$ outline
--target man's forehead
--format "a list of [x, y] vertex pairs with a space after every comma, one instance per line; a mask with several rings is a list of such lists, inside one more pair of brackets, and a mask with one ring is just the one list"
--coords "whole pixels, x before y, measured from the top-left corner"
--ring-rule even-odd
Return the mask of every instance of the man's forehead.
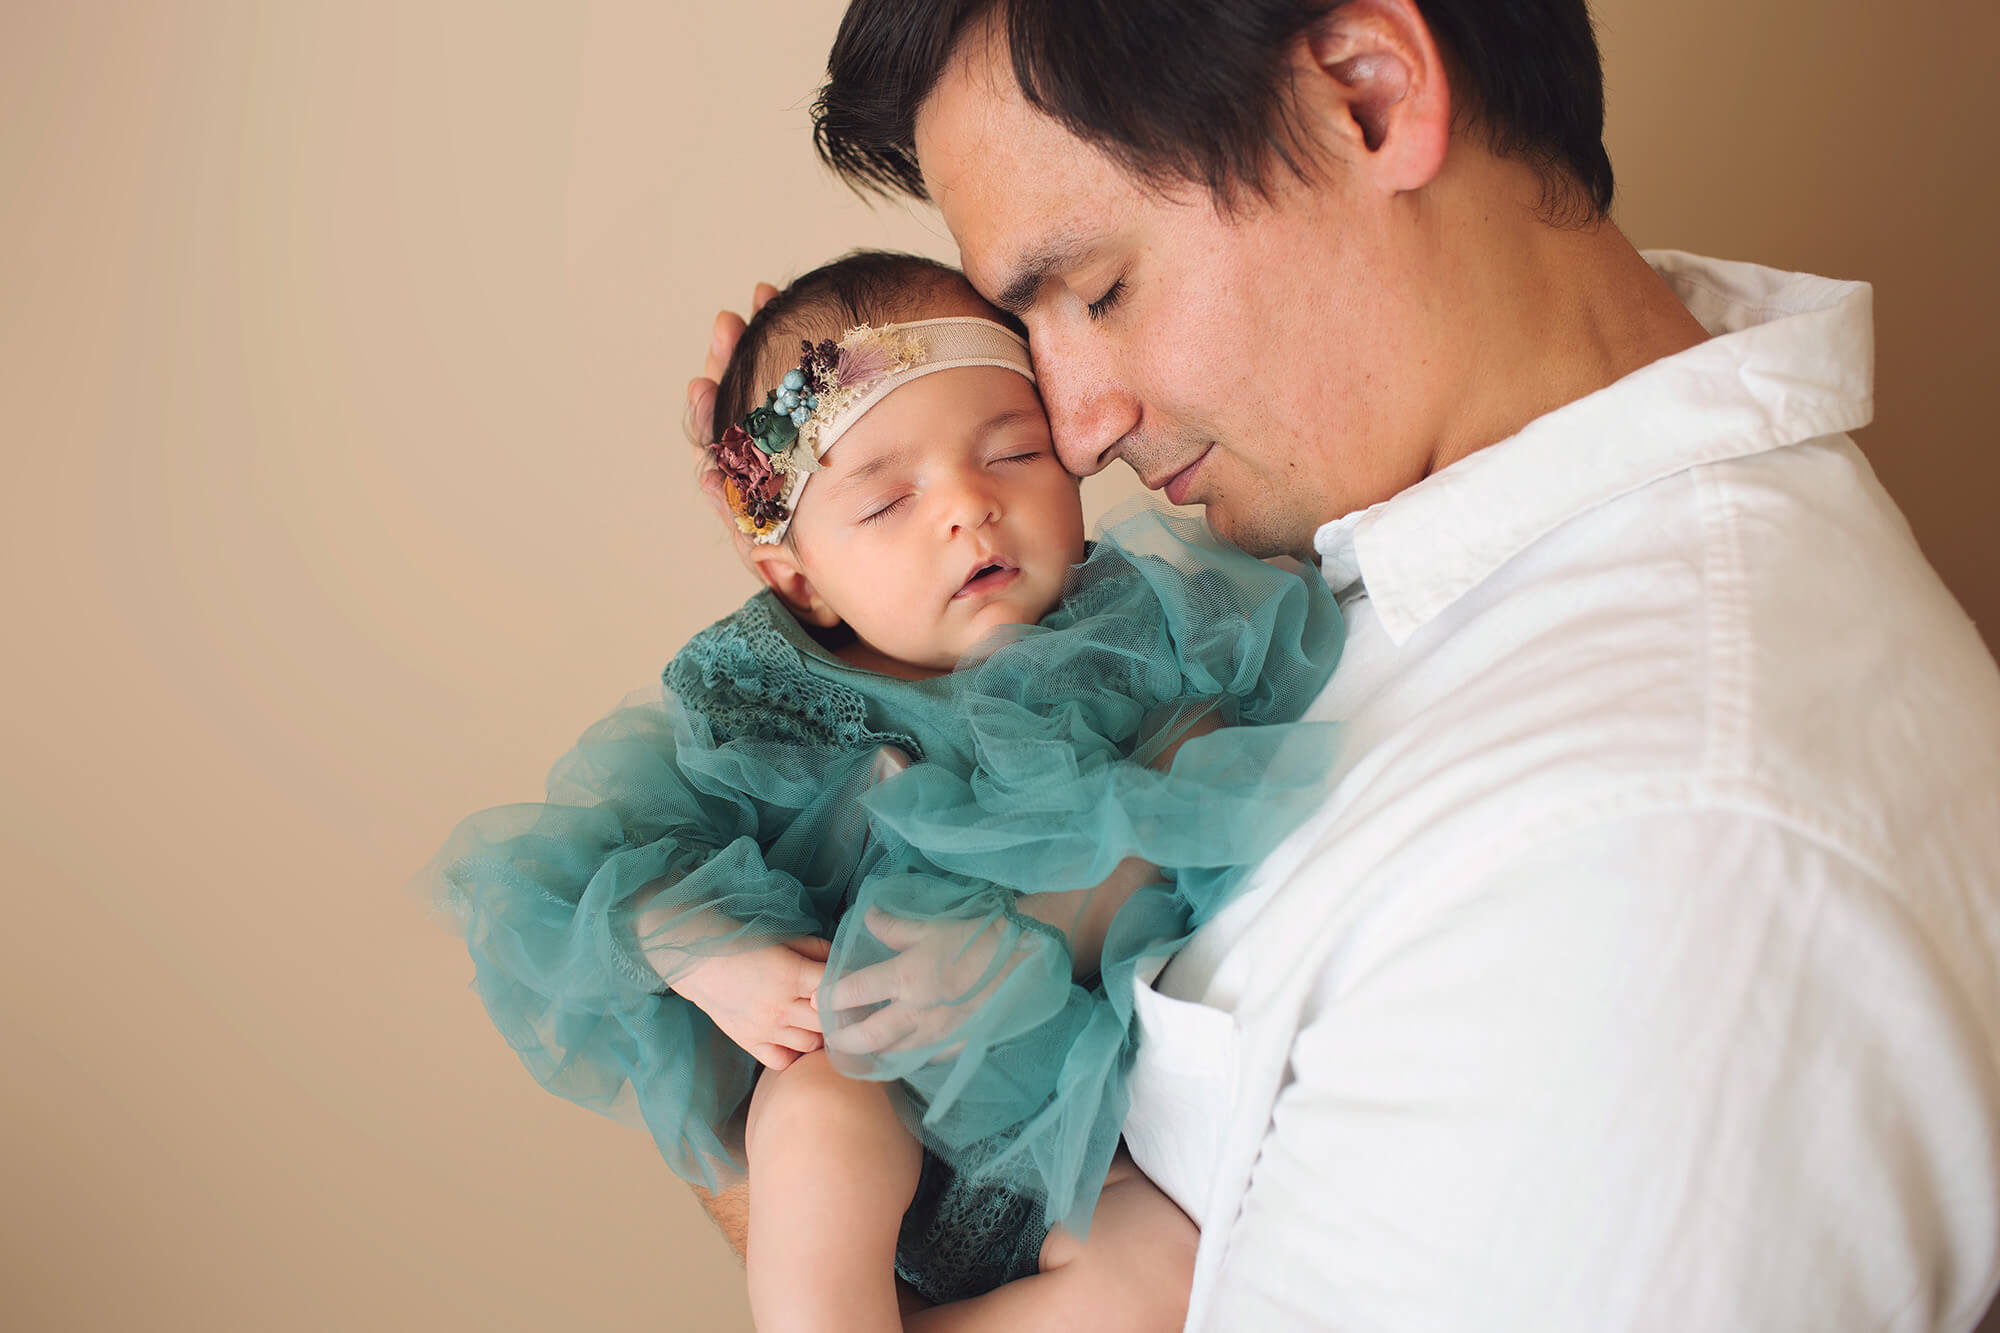
[[960, 153], [977, 153], [980, 148], [1004, 147], [1037, 120], [1053, 122], [1026, 100], [1006, 53], [1005, 38], [984, 23], [962, 37], [917, 111], [912, 128], [920, 166], [929, 177], [934, 165], [947, 171]]
[[1024, 265], [1076, 259], [1095, 237], [1090, 215], [1104, 212], [1117, 192], [1121, 174], [1105, 155], [1024, 99], [1003, 50], [998, 63], [976, 59], [969, 52], [978, 45], [970, 38], [921, 107], [915, 126], [915, 144], [926, 187], [960, 245], [963, 267], [983, 294], [998, 295]]
[[1050, 130], [1066, 133], [1060, 126], [1027, 104], [1010, 76], [970, 69], [963, 61], [953, 61], [920, 107], [913, 128], [913, 142], [928, 191], [942, 207], [953, 195], [987, 189], [996, 178], [1004, 177], [1058, 147]]

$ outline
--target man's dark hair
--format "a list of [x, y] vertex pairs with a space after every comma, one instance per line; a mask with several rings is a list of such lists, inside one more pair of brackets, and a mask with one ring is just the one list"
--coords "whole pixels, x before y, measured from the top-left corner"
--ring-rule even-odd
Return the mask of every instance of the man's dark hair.
[[[1196, 184], [1227, 209], [1244, 189], [1266, 195], [1273, 164], [1301, 174], [1313, 148], [1293, 111], [1286, 59], [1288, 45], [1345, 0], [851, 0], [829, 56], [828, 79], [812, 111], [820, 156], [857, 189], [927, 198], [914, 150], [915, 120], [961, 40], [991, 18], [1009, 46], [1014, 74], [1029, 103], [1151, 185]], [[1452, 70], [1454, 102], [1485, 131], [1495, 152], [1532, 162], [1544, 177], [1543, 212], [1552, 220], [1587, 221], [1608, 213], [1613, 195], [1613, 172], [1602, 142], [1604, 111], [1602, 68], [1586, 0], [1415, 0]]]

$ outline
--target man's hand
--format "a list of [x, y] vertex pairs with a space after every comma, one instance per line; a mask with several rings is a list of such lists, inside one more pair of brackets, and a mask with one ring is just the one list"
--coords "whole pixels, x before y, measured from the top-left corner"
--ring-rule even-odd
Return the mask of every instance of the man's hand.
[[[702, 375], [691, 380], [686, 389], [687, 405], [684, 427], [689, 443], [695, 449], [700, 486], [719, 515], [728, 521], [739, 559], [748, 567], [751, 540], [737, 530], [723, 495], [721, 474], [707, 445], [717, 437], [713, 415], [719, 380], [746, 327], [746, 319], [732, 311], [722, 311], [716, 316]], [[777, 289], [769, 283], [757, 283], [750, 306], [752, 314], [777, 295]]]
[[979, 1037], [988, 1042], [1022, 1033], [1052, 1017], [1064, 1004], [1070, 979], [1070, 959], [1056, 939], [999, 915], [962, 920], [909, 920], [872, 908], [864, 919], [868, 931], [895, 955], [842, 977], [830, 988], [829, 1007], [835, 1014], [882, 1006], [850, 1022], [836, 1021], [828, 1045], [837, 1054], [868, 1056], [902, 1052], [932, 1059], [951, 1058], [960, 1047], [952, 1039], [978, 1011], [983, 1014]]
[[705, 1012], [729, 1039], [771, 1070], [783, 1069], [804, 1054], [824, 1045], [814, 1000], [831, 944], [815, 937], [802, 937], [753, 950], [707, 958], [675, 979], [671, 988]]

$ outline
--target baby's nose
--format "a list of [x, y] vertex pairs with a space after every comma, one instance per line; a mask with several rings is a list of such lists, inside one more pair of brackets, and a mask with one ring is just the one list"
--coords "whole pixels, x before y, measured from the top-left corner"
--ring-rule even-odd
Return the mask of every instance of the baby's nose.
[[997, 497], [989, 486], [968, 481], [957, 485], [947, 501], [946, 510], [948, 527], [953, 531], [980, 527], [998, 517], [1000, 508]]

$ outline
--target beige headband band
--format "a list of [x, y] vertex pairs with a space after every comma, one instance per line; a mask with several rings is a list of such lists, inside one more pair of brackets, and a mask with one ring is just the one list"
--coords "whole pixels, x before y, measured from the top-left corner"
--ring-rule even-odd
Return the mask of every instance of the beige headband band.
[[[783, 539], [805, 483], [837, 441], [876, 404], [904, 385], [937, 371], [987, 365], [1012, 370], [1035, 382], [1025, 339], [996, 322], [977, 317], [947, 317], [874, 327], [861, 325], [809, 355], [745, 422], [766, 432], [760, 438], [735, 425], [714, 448], [728, 483], [725, 490], [739, 527], [759, 544], [774, 544]], [[797, 433], [779, 449], [769, 448], [788, 420]]]

